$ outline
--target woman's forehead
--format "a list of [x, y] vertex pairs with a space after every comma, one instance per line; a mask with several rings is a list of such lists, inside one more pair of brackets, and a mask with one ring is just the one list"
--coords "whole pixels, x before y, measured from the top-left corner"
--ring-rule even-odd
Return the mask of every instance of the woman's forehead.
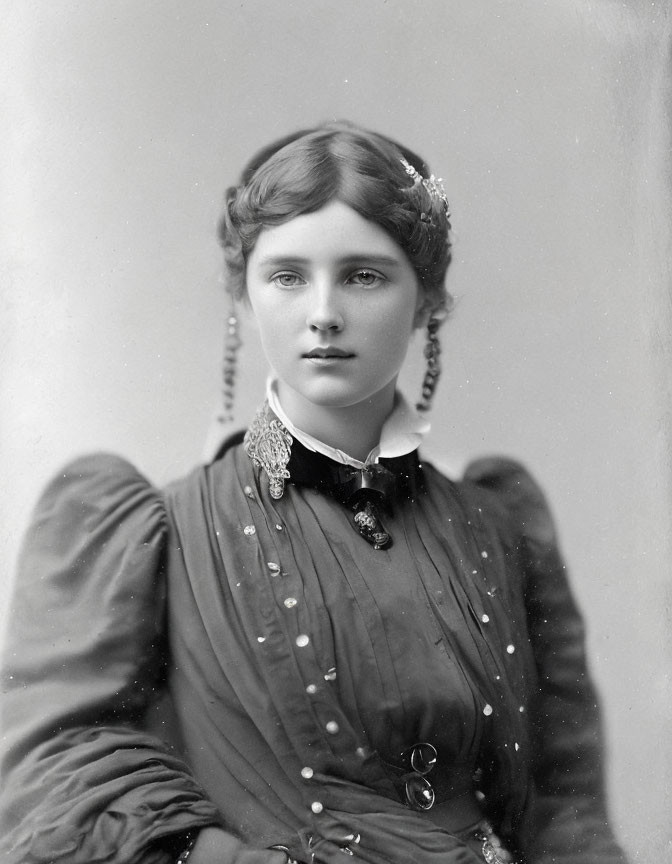
[[279, 225], [266, 227], [260, 232], [251, 256], [259, 264], [278, 261], [282, 259], [301, 259], [308, 261], [325, 257], [338, 261], [358, 260], [362, 258], [377, 258], [381, 264], [394, 265], [407, 260], [404, 252], [394, 239], [379, 225], [363, 217], [346, 204], [336, 200], [313, 212], [299, 215]]

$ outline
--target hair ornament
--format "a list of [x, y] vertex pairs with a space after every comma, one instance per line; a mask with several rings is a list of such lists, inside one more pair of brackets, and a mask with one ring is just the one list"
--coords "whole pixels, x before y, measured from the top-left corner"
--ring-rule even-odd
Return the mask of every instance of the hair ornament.
[[437, 178], [432, 174], [429, 178], [425, 178], [402, 156], [400, 160], [407, 174], [413, 179], [416, 184], [420, 182], [431, 196], [441, 201], [445, 210], [446, 216], [450, 218], [450, 209], [447, 195], [443, 186], [441, 178]]

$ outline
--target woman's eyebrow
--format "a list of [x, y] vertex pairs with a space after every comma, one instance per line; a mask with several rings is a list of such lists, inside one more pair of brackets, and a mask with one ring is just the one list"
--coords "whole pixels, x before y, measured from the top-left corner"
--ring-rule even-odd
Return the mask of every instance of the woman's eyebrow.
[[281, 255], [271, 255], [259, 259], [258, 265], [263, 267], [270, 266], [304, 266], [310, 263], [309, 259], [299, 256], [295, 256], [289, 255], [285, 256]]
[[385, 267], [396, 267], [400, 265], [400, 261], [394, 257], [383, 255], [372, 254], [364, 252], [360, 254], [359, 253], [351, 254], [340, 259], [339, 262], [344, 265], [359, 265], [364, 264]]
[[[399, 267], [400, 261], [394, 257], [390, 256], [361, 252], [363, 253], [350, 253], [346, 256], [337, 259], [336, 263], [340, 266], [354, 266], [366, 264], [370, 266], [393, 267]], [[264, 267], [269, 266], [305, 266], [313, 263], [310, 259], [302, 256], [284, 255], [270, 255], [259, 260], [259, 265]]]

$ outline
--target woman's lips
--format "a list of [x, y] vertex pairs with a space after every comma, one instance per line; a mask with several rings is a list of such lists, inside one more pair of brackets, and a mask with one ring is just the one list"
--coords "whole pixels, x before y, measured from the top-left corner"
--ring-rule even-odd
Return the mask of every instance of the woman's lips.
[[308, 360], [315, 365], [322, 366], [334, 365], [346, 360], [353, 359], [355, 355], [351, 352], [346, 351], [342, 349], [333, 347], [319, 347], [303, 354], [302, 357]]

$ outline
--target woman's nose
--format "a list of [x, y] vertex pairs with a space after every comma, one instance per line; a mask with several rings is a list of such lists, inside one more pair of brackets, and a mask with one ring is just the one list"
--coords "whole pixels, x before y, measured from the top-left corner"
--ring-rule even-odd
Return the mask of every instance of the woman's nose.
[[335, 293], [330, 287], [324, 287], [315, 291], [310, 298], [310, 305], [306, 320], [308, 327], [314, 331], [339, 331], [343, 328], [344, 320], [339, 307]]

